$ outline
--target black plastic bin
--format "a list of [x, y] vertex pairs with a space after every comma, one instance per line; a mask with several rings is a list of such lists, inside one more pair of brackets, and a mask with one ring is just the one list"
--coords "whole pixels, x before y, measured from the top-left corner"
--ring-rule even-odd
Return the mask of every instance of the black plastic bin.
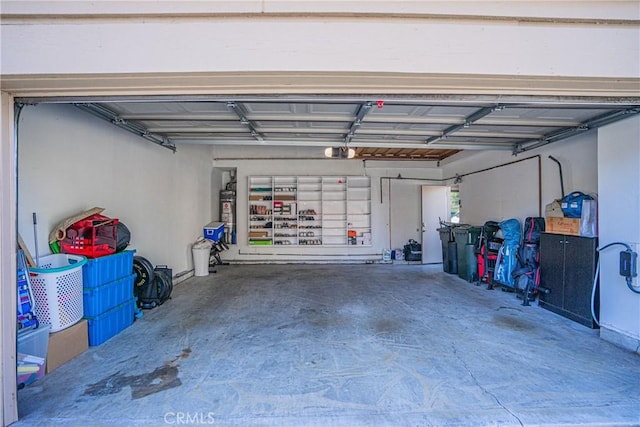
[[448, 244], [448, 273], [453, 274], [458, 274], [458, 261], [457, 246], [458, 248], [457, 242], [451, 240]]

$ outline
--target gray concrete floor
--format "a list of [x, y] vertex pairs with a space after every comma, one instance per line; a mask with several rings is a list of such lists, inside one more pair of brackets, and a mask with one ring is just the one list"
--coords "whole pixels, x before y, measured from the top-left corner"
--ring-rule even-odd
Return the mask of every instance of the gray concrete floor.
[[172, 299], [159, 308], [148, 311], [129, 328], [100, 346], [94, 347], [18, 393], [21, 426], [63, 425], [67, 426], [156, 425], [325, 426], [437, 426], [640, 425], [640, 356], [602, 341], [596, 332], [536, 306], [523, 307], [513, 294], [474, 285], [441, 271], [441, 266], [377, 265], [250, 265], [220, 266], [217, 273], [205, 278], [191, 278], [176, 287]]

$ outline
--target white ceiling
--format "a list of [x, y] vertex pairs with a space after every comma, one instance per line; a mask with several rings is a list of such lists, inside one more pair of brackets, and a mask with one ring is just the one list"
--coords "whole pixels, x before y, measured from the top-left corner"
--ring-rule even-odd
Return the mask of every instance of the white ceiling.
[[462, 150], [509, 150], [515, 153], [530, 150], [624, 118], [640, 112], [640, 104], [636, 98], [631, 102], [591, 99], [529, 98], [525, 100], [485, 99], [463, 97], [430, 99], [418, 98], [394, 98], [381, 101], [371, 97], [245, 97], [167, 98], [76, 100], [66, 102], [173, 150], [185, 143], [220, 145], [301, 146], [348, 146], [354, 148], [358, 158], [400, 158], [441, 160]]

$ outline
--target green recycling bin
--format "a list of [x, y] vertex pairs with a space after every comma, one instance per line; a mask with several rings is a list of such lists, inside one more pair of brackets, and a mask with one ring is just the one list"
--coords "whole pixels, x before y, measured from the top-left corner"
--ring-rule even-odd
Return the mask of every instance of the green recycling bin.
[[458, 271], [458, 276], [463, 279], [469, 282], [476, 281], [478, 272], [477, 259], [475, 252], [475, 245], [480, 236], [482, 228], [481, 227], [464, 225], [455, 228], [453, 231], [457, 245]]

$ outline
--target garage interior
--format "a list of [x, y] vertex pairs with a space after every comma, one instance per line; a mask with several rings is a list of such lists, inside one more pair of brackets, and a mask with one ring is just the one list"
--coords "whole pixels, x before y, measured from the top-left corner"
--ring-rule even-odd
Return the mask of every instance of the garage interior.
[[[3, 331], [3, 423], [19, 425], [148, 425], [177, 424], [266, 425], [638, 425], [640, 298], [628, 289], [618, 270], [618, 249], [600, 252], [599, 328], [591, 328], [533, 304], [527, 307], [511, 292], [492, 291], [444, 271], [438, 226], [451, 220], [451, 194], [460, 195], [459, 223], [481, 226], [485, 221], [545, 215], [545, 205], [573, 190], [598, 196], [598, 245], [621, 241], [640, 250], [640, 81], [637, 74], [639, 17], [623, 4], [606, 12], [595, 3], [576, 14], [552, 8], [555, 18], [540, 17], [524, 3], [502, 16], [490, 16], [459, 6], [440, 16], [412, 10], [390, 17], [370, 4], [362, 17], [345, 10], [281, 14], [212, 11], [181, 14], [137, 4], [94, 20], [84, 11], [49, 6], [51, 15], [3, 1], [2, 22], [2, 321], [12, 325], [15, 289], [15, 243], [18, 232], [28, 247], [47, 255], [49, 231], [63, 218], [94, 206], [105, 207], [105, 214], [119, 219], [131, 229], [130, 250], [173, 270], [173, 297], [103, 344], [94, 346], [17, 393], [14, 377], [16, 330]], [[285, 244], [258, 245], [252, 236], [251, 183], [282, 179], [300, 183], [311, 179], [366, 183], [366, 223], [358, 225], [370, 240], [327, 240], [311, 246], [298, 237]], [[195, 278], [192, 246], [205, 224], [221, 220], [221, 190], [235, 188], [235, 229], [215, 274]], [[386, 260], [385, 252], [403, 247], [410, 238], [423, 243], [422, 261]], [[131, 57], [119, 49], [131, 37], [138, 37], [140, 52], [151, 52], [160, 39], [166, 41], [166, 54]], [[461, 46], [441, 45], [437, 40], [456, 40], [457, 33], [477, 38], [478, 44], [458, 63]], [[34, 34], [58, 40], [54, 59]], [[310, 46], [288, 34], [303, 27], [309, 32]], [[437, 208], [425, 202], [429, 190], [440, 190]], [[187, 55], [187, 43], [192, 43], [212, 55]], [[353, 158], [326, 157], [325, 150], [344, 153], [353, 150]], [[263, 41], [237, 34], [268, 34]], [[226, 57], [227, 65], [216, 64], [214, 57]], [[588, 42], [576, 50], [575, 37]], [[34, 239], [33, 211], [39, 216]], [[368, 35], [365, 43], [353, 33]]]

